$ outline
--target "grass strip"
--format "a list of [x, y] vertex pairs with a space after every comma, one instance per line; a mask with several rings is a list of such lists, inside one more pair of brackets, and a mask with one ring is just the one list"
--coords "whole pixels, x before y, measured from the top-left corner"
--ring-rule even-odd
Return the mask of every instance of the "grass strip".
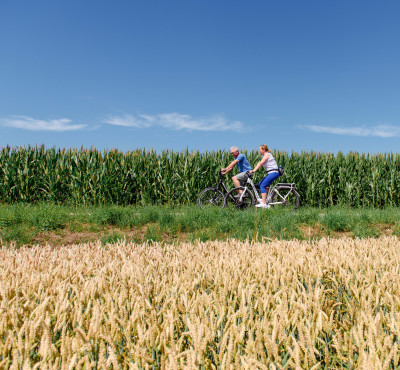
[[390, 207], [382, 209], [368, 208], [348, 208], [344, 207], [318, 208], [304, 207], [293, 213], [287, 213], [278, 209], [256, 209], [232, 212], [224, 209], [213, 209], [201, 210], [196, 206], [63, 206], [44, 203], [35, 205], [19, 204], [12, 205], [0, 204], [0, 237], [2, 244], [9, 245], [14, 244], [18, 246], [50, 243], [56, 245], [80, 243], [101, 240], [105, 243], [115, 242], [122, 239], [139, 243], [147, 241], [166, 242], [225, 240], [230, 238], [259, 241], [271, 239], [287, 240], [294, 239], [300, 240], [347, 236], [355, 238], [378, 237], [382, 235], [400, 235], [400, 208]]

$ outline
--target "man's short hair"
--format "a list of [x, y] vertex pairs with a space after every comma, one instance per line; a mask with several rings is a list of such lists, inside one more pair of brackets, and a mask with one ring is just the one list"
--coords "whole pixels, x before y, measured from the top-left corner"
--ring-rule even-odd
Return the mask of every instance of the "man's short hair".
[[233, 151], [234, 152], [239, 151], [237, 146], [234, 146], [230, 148], [231, 153]]

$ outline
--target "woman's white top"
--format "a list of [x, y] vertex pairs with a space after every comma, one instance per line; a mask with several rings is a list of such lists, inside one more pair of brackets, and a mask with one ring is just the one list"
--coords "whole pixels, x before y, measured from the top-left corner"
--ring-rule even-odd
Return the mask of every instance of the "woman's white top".
[[277, 163], [275, 159], [271, 153], [269, 153], [269, 156], [266, 162], [262, 165], [267, 172], [269, 173], [274, 172], [278, 172], [278, 167]]

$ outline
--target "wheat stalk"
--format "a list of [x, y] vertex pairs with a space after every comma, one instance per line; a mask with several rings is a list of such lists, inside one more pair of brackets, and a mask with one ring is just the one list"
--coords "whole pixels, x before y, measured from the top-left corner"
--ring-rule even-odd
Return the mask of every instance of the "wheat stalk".
[[131, 244], [123, 241], [110, 245], [95, 243], [59, 247], [45, 246], [0, 248], [0, 367], [84, 368], [143, 368], [155, 366], [160, 368], [207, 367], [236, 368], [282, 368], [355, 367], [394, 368], [399, 365], [400, 303], [400, 241], [395, 237], [383, 237], [378, 239], [322, 239], [318, 241], [274, 241], [267, 243], [228, 241], [169, 245], [153, 243]]

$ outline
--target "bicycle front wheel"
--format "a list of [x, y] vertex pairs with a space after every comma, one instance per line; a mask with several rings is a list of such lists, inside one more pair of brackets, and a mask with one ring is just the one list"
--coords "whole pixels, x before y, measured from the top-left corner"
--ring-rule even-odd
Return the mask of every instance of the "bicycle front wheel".
[[198, 204], [201, 209], [203, 209], [215, 207], [221, 207], [221, 209], [224, 205], [224, 194], [218, 189], [211, 187], [203, 190], [200, 194], [198, 198]]
[[[251, 191], [243, 187], [238, 187], [232, 189], [226, 194], [224, 204], [224, 208], [232, 210], [241, 210], [250, 209], [254, 204], [254, 197]], [[237, 192], [242, 191], [242, 195]]]
[[296, 190], [292, 188], [281, 187], [277, 186], [274, 190], [272, 197], [272, 201], [270, 202], [271, 206], [281, 208], [289, 212], [293, 212], [299, 207], [300, 203], [300, 199], [299, 195]]

